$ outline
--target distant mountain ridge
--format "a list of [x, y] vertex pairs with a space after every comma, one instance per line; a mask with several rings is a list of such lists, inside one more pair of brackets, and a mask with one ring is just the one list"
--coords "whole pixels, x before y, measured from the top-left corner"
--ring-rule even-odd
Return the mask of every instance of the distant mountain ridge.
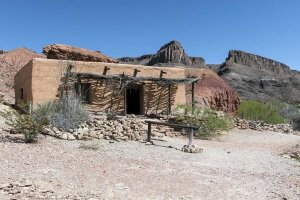
[[291, 69], [286, 65], [277, 61], [242, 51], [234, 50], [230, 50], [226, 60], [220, 67], [218, 72], [220, 76], [236, 90], [242, 99], [256, 99], [265, 100], [276, 99], [276, 100], [292, 104], [300, 104], [300, 72]]
[[277, 61], [267, 58], [257, 55], [237, 50], [230, 50], [227, 58], [226, 59], [227, 64], [234, 63], [243, 65], [247, 66], [264, 70], [267, 70], [271, 72], [278, 73], [283, 74], [281, 73], [291, 74], [293, 73], [289, 66], [286, 65]]
[[122, 63], [135, 64], [136, 64], [152, 66], [180, 66], [193, 67], [204, 68], [206, 67], [205, 60], [201, 57], [191, 57], [186, 54], [184, 49], [180, 43], [177, 41], [173, 40], [168, 43], [164, 45], [154, 54], [150, 54], [144, 55], [140, 57], [125, 57], [117, 59]]

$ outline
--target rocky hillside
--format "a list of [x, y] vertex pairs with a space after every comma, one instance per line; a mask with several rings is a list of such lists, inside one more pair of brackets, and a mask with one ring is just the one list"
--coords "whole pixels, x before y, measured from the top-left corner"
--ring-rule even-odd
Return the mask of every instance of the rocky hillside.
[[10, 103], [13, 103], [14, 93], [13, 87], [14, 77], [17, 72], [26, 64], [33, 58], [45, 58], [45, 56], [40, 54], [38, 54], [31, 50], [26, 48], [18, 48], [16, 49], [8, 52], [6, 51], [2, 51], [3, 54], [0, 54], [0, 96]]
[[221, 65], [219, 71], [219, 75], [234, 88], [242, 99], [262, 99], [260, 100], [275, 99], [292, 104], [300, 104], [300, 79], [299, 72], [292, 70], [286, 65], [270, 59], [241, 51], [234, 50], [229, 52], [226, 62]]
[[80, 61], [95, 62], [118, 63], [118, 61], [107, 56], [98, 51], [92, 51], [87, 49], [76, 47], [60, 44], [53, 44], [47, 46], [43, 48], [43, 53], [48, 56], [46, 57], [49, 59], [70, 60]]
[[181, 66], [192, 67], [203, 68], [207, 65], [205, 65], [205, 61], [203, 58], [199, 57], [191, 57], [186, 54], [185, 51], [182, 46], [178, 41], [172, 41], [164, 45], [160, 48], [156, 54], [152, 54], [144, 55], [140, 57], [127, 57], [119, 58], [118, 60], [122, 63], [136, 64], [154, 66]]
[[[205, 107], [209, 107], [215, 110], [219, 110], [223, 111], [227, 113], [234, 113], [238, 108], [240, 104], [240, 99], [236, 92], [223, 80], [214, 72], [208, 69], [196, 69], [191, 68], [187, 69], [187, 76], [191, 76], [202, 77], [195, 85], [195, 99], [196, 107], [201, 108]], [[186, 89], [187, 103], [191, 103], [191, 86], [187, 84]]]

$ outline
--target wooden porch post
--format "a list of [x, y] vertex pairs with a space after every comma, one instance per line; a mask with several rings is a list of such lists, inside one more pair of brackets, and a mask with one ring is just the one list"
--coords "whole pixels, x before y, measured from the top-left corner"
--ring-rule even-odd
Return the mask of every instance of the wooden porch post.
[[124, 91], [123, 95], [124, 93], [123, 97], [124, 95], [124, 114], [126, 117], [127, 113], [127, 97], [126, 92], [126, 88], [125, 86], [123, 93]]
[[171, 113], [171, 84], [168, 84], [168, 115], [172, 114]]
[[192, 82], [192, 114], [194, 114], [195, 107], [194, 100], [194, 82]]

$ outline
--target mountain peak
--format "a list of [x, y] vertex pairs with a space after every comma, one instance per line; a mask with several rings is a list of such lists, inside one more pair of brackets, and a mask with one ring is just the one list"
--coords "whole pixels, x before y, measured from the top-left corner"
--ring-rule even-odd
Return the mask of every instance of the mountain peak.
[[183, 49], [183, 48], [180, 42], [176, 41], [177, 40], [173, 40], [169, 42], [164, 45], [160, 48], [158, 52], [171, 46], [177, 46], [178, 48]]

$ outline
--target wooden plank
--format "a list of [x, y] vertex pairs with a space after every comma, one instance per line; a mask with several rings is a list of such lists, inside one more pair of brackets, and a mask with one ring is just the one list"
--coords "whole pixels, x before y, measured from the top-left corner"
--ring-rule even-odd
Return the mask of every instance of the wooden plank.
[[173, 127], [184, 128], [190, 129], [199, 130], [199, 127], [196, 126], [186, 125], [175, 124], [162, 122], [155, 121], [145, 120], [145, 124], [146, 123], [150, 124], [149, 123], [153, 124], [164, 125]]

